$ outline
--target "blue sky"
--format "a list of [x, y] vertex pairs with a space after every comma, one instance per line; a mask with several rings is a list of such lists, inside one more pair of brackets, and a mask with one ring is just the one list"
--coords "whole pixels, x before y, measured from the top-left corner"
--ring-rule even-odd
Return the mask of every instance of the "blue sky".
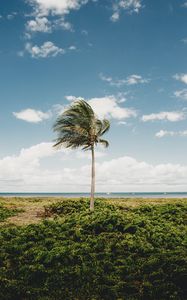
[[1, 145], [0, 150], [0, 191], [41, 191], [54, 192], [89, 191], [90, 153], [85, 154], [80, 151], [54, 151], [51, 146], [55, 136], [51, 128], [58, 114], [80, 96], [89, 102], [100, 118], [107, 117], [111, 122], [111, 129], [107, 137], [110, 142], [110, 149], [97, 148], [97, 191], [186, 191], [187, 177], [187, 158], [186, 154], [187, 142], [187, 58], [187, 2], [174, 0], [73, 0], [18, 0], [10, 1], [0, 0], [0, 99], [1, 103], [0, 118]]

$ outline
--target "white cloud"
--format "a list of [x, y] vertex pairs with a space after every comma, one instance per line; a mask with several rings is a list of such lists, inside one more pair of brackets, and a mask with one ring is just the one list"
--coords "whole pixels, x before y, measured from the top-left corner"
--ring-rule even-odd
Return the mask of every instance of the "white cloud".
[[7, 19], [10, 20], [14, 19], [16, 17], [17, 13], [18, 12], [12, 12], [12, 13], [7, 15]]
[[73, 45], [69, 47], [69, 50], [73, 51], [77, 50], [76, 46]]
[[118, 21], [120, 17], [120, 12], [123, 10], [130, 14], [135, 13], [139, 13], [139, 12], [142, 8], [142, 1], [140, 0], [117, 0], [119, 1], [115, 1], [113, 5], [113, 13], [111, 17], [111, 20], [114, 22]]
[[183, 112], [175, 111], [171, 111], [173, 112], [167, 112], [153, 113], [148, 115], [144, 115], [142, 116], [142, 120], [143, 122], [159, 120], [165, 120], [173, 122], [184, 120], [186, 117], [185, 113]]
[[65, 50], [57, 46], [53, 43], [49, 41], [48, 41], [43, 44], [44, 45], [39, 46], [35, 45], [34, 46], [30, 43], [27, 43], [25, 48], [28, 53], [30, 53], [33, 58], [41, 58], [54, 57], [60, 54], [64, 54], [65, 52]]
[[168, 164], [164, 164], [152, 165], [143, 161], [138, 161], [131, 157], [124, 156], [114, 159], [98, 164], [97, 168], [98, 174], [98, 182], [100, 179], [100, 184], [107, 185], [108, 189], [114, 190], [125, 190], [129, 188], [132, 190], [148, 190], [152, 187], [154, 191], [164, 186], [185, 184], [187, 177], [187, 168], [180, 165]]
[[126, 10], [130, 10], [132, 12], [136, 12], [137, 14], [142, 7], [141, 0], [120, 0], [118, 4], [119, 6], [120, 7]]
[[77, 96], [67, 95], [69, 96], [65, 96], [65, 99], [71, 102], [81, 100], [84, 98], [80, 97], [75, 97]]
[[[90, 151], [86, 151], [86, 152], [80, 150], [75, 153], [77, 158], [79, 158], [86, 159], [84, 158], [91, 160], [91, 155]], [[105, 156], [106, 156], [106, 152], [95, 150], [95, 157], [97, 158], [101, 158]]]
[[132, 75], [126, 78], [128, 79], [126, 79], [127, 85], [132, 85], [142, 83], [147, 83], [150, 81], [147, 79], [142, 78], [142, 76], [134, 74], [135, 75]]
[[[33, 8], [33, 12], [31, 16], [36, 18], [27, 22], [26, 27], [27, 32], [25, 33], [25, 37], [29, 39], [31, 38], [30, 32], [46, 32], [50, 33], [55, 29], [61, 28], [64, 30], [73, 31], [73, 27], [71, 23], [65, 20], [65, 16], [70, 13], [71, 10], [76, 10], [80, 9], [82, 5], [86, 4], [89, 0], [27, 0]], [[49, 22], [47, 17], [51, 15], [52, 17]]]
[[119, 11], [116, 11], [112, 14], [111, 19], [112, 22], [117, 22], [119, 20], [120, 16]]
[[113, 78], [108, 76], [106, 76], [101, 73], [99, 75], [100, 79], [109, 83], [112, 83], [113, 82]]
[[127, 125], [127, 122], [125, 121], [120, 121], [119, 120], [118, 125]]
[[161, 130], [155, 134], [156, 137], [161, 138], [167, 136], [174, 136], [175, 135], [173, 131]]
[[[85, 192], [90, 190], [90, 162], [85, 164], [85, 158], [89, 159], [89, 153], [76, 154], [78, 152], [65, 149], [56, 152], [52, 147], [53, 143], [40, 143], [29, 148], [20, 150], [20, 154], [3, 157], [0, 161], [0, 191], [19, 192]], [[169, 163], [152, 165], [144, 161], [139, 161], [132, 157], [125, 156], [103, 161], [102, 157], [97, 159], [96, 168], [96, 190], [102, 192], [113, 192], [146, 191], [161, 191], [165, 190], [170, 191], [186, 191], [187, 175], [187, 166], [183, 166], [179, 164], [173, 164]], [[76, 167], [77, 157], [82, 160], [84, 164], [80, 167]], [[69, 161], [67, 162], [68, 168], [65, 164], [70, 157], [73, 167], [69, 167]], [[49, 169], [46, 164], [50, 165]], [[54, 166], [54, 161], [57, 164]]]
[[62, 28], [64, 30], [73, 32], [73, 25], [69, 22], [64, 19], [64, 17], [60, 17], [62, 18], [59, 18], [53, 22], [53, 27], [56, 28]]
[[32, 37], [32, 33], [40, 32], [47, 33], [51, 33], [54, 29], [58, 29], [61, 28], [64, 30], [69, 31], [73, 31], [73, 27], [72, 24], [64, 20], [64, 17], [53, 19], [49, 21], [47, 17], [43, 16], [44, 17], [39, 16], [41, 17], [36, 16], [35, 19], [34, 19], [27, 21], [26, 26], [25, 39], [31, 39]]
[[183, 100], [187, 100], [187, 89], [184, 89], [180, 90], [174, 92], [175, 97], [179, 98]]
[[8, 16], [7, 14], [7, 19], [10, 20], [12, 20], [14, 17], [14, 15], [9, 14]]
[[[52, 143], [40, 143], [42, 144], [35, 145], [31, 147], [26, 149], [22, 149], [18, 155], [7, 156], [0, 160], [0, 169], [1, 167], [0, 175], [0, 179], [1, 183], [5, 185], [5, 190], [8, 186], [14, 190], [29, 190], [30, 188], [34, 190], [38, 188], [40, 184], [42, 184], [43, 179], [48, 181], [48, 184], [50, 183], [47, 170], [43, 171], [40, 168], [40, 160], [46, 157], [50, 157], [56, 154], [52, 148]], [[42, 178], [39, 176], [45, 176]], [[39, 181], [37, 184], [37, 178]], [[3, 185], [2, 188], [3, 191]], [[47, 179], [48, 176], [48, 180]]]
[[187, 84], [187, 74], [178, 74], [174, 75], [174, 78], [177, 80], [182, 82], [183, 83]]
[[42, 18], [37, 17], [33, 20], [31, 20], [27, 22], [26, 27], [28, 31], [35, 32], [43, 32], [50, 33], [52, 30], [52, 26], [50, 21], [45, 17], [40, 17]]
[[187, 136], [187, 130], [181, 131], [173, 131], [161, 130], [155, 134], [156, 137], [161, 138], [165, 137], [166, 136], [180, 136], [182, 137]]
[[124, 85], [132, 85], [148, 83], [151, 80], [143, 78], [141, 75], [133, 74], [124, 79], [114, 79], [111, 77], [106, 76], [101, 73], [102, 74], [99, 74], [101, 80], [108, 82], [108, 83], [112, 86], [120, 87]]
[[177, 135], [182, 136], [187, 136], [187, 130], [183, 130], [185, 131], [181, 131], [177, 132]]
[[28, 108], [28, 109], [23, 110], [19, 112], [13, 112], [13, 115], [18, 119], [26, 121], [32, 123], [38, 123], [42, 121], [50, 118], [50, 112], [45, 113], [41, 111]]
[[120, 103], [125, 103], [123, 102], [127, 101], [127, 97], [129, 94], [129, 92], [118, 92], [116, 97], [119, 104]]
[[119, 100], [114, 97], [116, 96], [104, 96], [106, 97], [98, 98], [93, 98], [88, 101], [88, 102], [92, 107], [100, 119], [101, 118], [111, 118], [120, 120], [125, 119], [132, 117], [136, 117], [137, 116], [137, 112], [134, 109], [130, 108], [126, 108], [119, 106], [118, 101]]
[[32, 37], [32, 33], [30, 32], [25, 32], [24, 35], [24, 39], [26, 40], [30, 40]]
[[88, 36], [86, 35], [88, 35], [88, 31], [86, 30], [81, 30], [81, 34], [84, 35]]
[[[121, 102], [121, 98], [118, 99], [118, 98], [113, 95], [109, 95], [111, 96], [107, 96], [98, 98], [92, 98], [87, 100], [87, 101], [91, 106], [94, 110], [98, 117], [102, 119], [105, 118], [111, 118], [119, 120], [127, 119], [128, 118], [137, 116], [137, 112], [132, 108], [128, 108], [122, 107], [119, 105]], [[84, 98], [72, 96], [66, 96], [67, 101], [74, 101], [84, 99]]]
[[[28, 0], [29, 2], [32, 6], [34, 10], [34, 14], [39, 17], [47, 16], [51, 14], [53, 16], [59, 16], [63, 17], [68, 14], [73, 10], [79, 10], [82, 6], [87, 4], [90, 0]], [[123, 10], [130, 14], [135, 13], [139, 13], [142, 7], [142, 0], [115, 0], [113, 4], [113, 13], [111, 17], [111, 21], [115, 22], [119, 19], [120, 15], [120, 12]], [[97, 2], [96, 0], [92, 0], [92, 2]]]
[[[1, 185], [0, 190], [7, 189], [14, 192], [17, 190], [20, 191], [44, 191], [49, 190], [58, 191], [62, 186], [69, 187], [72, 189], [74, 185], [74, 177], [76, 173], [76, 181], [80, 183], [77, 172], [81, 171], [75, 168], [71, 168], [63, 167], [64, 162], [69, 158], [71, 162], [71, 160], [77, 161], [77, 158], [86, 160], [90, 160], [91, 153], [87, 152], [81, 152], [80, 150], [74, 151], [70, 149], [63, 148], [57, 151], [53, 147], [53, 143], [49, 142], [44, 142], [25, 149], [23, 148], [18, 155], [14, 155], [3, 157], [5, 158], [0, 159], [0, 179]], [[96, 150], [96, 157], [98, 158], [103, 157], [106, 153]], [[47, 157], [47, 163], [49, 160], [50, 169], [44, 166], [44, 162]], [[53, 169], [54, 163], [56, 161], [56, 165]], [[59, 167], [60, 162], [63, 164]]]
[[55, 15], [63, 15], [70, 14], [68, 13], [72, 10], [76, 10], [80, 9], [81, 6], [86, 4], [89, 1], [87, 0], [29, 0], [29, 1], [34, 8], [35, 12], [36, 15], [41, 16], [46, 16], [50, 14], [54, 16]]
[[[65, 16], [69, 14], [71, 11], [75, 10], [79, 10], [82, 6], [87, 4], [89, 2], [97, 2], [97, 0], [27, 0], [33, 8], [33, 14], [34, 16], [39, 18], [46, 17], [50, 15], [54, 17], [61, 18], [61, 19], [54, 20], [53, 25], [59, 25], [66, 30], [68, 30], [72, 31], [72, 25], [68, 22], [65, 21]], [[114, 22], [118, 21], [120, 17], [120, 12], [123, 10], [130, 14], [135, 13], [139, 13], [142, 7], [142, 0], [115, 0], [112, 7], [113, 13], [110, 19]], [[87, 34], [87, 30], [84, 30], [81, 32]]]

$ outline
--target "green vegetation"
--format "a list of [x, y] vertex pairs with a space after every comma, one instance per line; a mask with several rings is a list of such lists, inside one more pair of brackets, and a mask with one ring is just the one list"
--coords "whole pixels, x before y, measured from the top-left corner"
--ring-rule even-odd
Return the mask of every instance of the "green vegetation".
[[15, 215], [19, 212], [17, 209], [9, 209], [5, 207], [1, 204], [0, 205], [0, 222], [2, 222], [8, 218]]
[[53, 219], [26, 226], [2, 226], [0, 230], [0, 242], [1, 246], [0, 259], [0, 300], [6, 300], [54, 300], [59, 299], [76, 300], [118, 300], [159, 300], [173, 299], [178, 300], [186, 299], [186, 283], [185, 276], [187, 269], [186, 240], [186, 230], [187, 202], [181, 201], [159, 205], [144, 205], [134, 208], [120, 204], [116, 206], [115, 201], [97, 199], [94, 213], [89, 212], [89, 200], [77, 200], [55, 201], [50, 205], [46, 205], [45, 212]]
[[80, 147], [84, 150], [91, 150], [92, 163], [91, 182], [90, 210], [94, 212], [94, 205], [95, 183], [95, 147], [97, 144], [101, 144], [106, 147], [110, 146], [108, 142], [101, 137], [110, 129], [110, 122], [105, 119], [101, 121], [97, 117], [91, 106], [87, 102], [83, 100], [79, 100], [74, 103], [58, 117], [54, 125], [54, 130], [58, 135], [56, 142], [54, 146], [58, 148], [63, 146], [67, 148], [75, 149]]

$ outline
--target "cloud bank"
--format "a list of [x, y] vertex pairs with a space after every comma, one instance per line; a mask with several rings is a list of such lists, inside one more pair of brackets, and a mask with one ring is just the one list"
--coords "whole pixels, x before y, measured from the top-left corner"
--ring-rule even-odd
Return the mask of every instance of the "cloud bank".
[[[90, 189], [90, 160], [86, 162], [88, 153], [84, 156], [84, 152], [79, 152], [63, 149], [60, 151], [55, 151], [52, 147], [52, 143], [44, 142], [25, 149], [21, 149], [20, 153], [16, 155], [6, 156], [0, 160], [0, 191], [4, 192], [8, 190], [11, 192], [63, 192], [88, 192]], [[103, 160], [102, 155], [97, 159], [96, 170], [97, 191], [104, 192], [154, 191], [167, 191], [186, 190], [187, 178], [187, 166], [183, 166], [179, 164], [173, 164], [169, 163], [153, 165], [126, 155], [111, 159]], [[67, 167], [68, 159], [73, 163], [77, 160], [77, 156], [82, 162], [82, 166], [78, 167]], [[44, 167], [42, 163], [44, 158], [54, 167]], [[57, 159], [57, 165], [54, 164], [54, 159]]]

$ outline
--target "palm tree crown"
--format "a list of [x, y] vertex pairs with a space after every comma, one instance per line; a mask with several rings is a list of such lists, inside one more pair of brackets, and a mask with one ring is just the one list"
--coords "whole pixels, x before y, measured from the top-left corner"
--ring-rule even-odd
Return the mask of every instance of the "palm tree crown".
[[84, 150], [91, 150], [91, 148], [99, 143], [103, 144], [106, 148], [110, 144], [105, 139], [99, 138], [105, 134], [109, 129], [110, 125], [109, 121], [105, 119], [101, 121], [96, 116], [92, 108], [85, 100], [80, 100], [73, 103], [70, 108], [63, 112], [57, 119], [55, 123], [53, 128], [55, 132], [57, 132], [58, 136], [55, 143], [54, 147], [64, 146], [67, 148], [76, 148], [80, 147]]

